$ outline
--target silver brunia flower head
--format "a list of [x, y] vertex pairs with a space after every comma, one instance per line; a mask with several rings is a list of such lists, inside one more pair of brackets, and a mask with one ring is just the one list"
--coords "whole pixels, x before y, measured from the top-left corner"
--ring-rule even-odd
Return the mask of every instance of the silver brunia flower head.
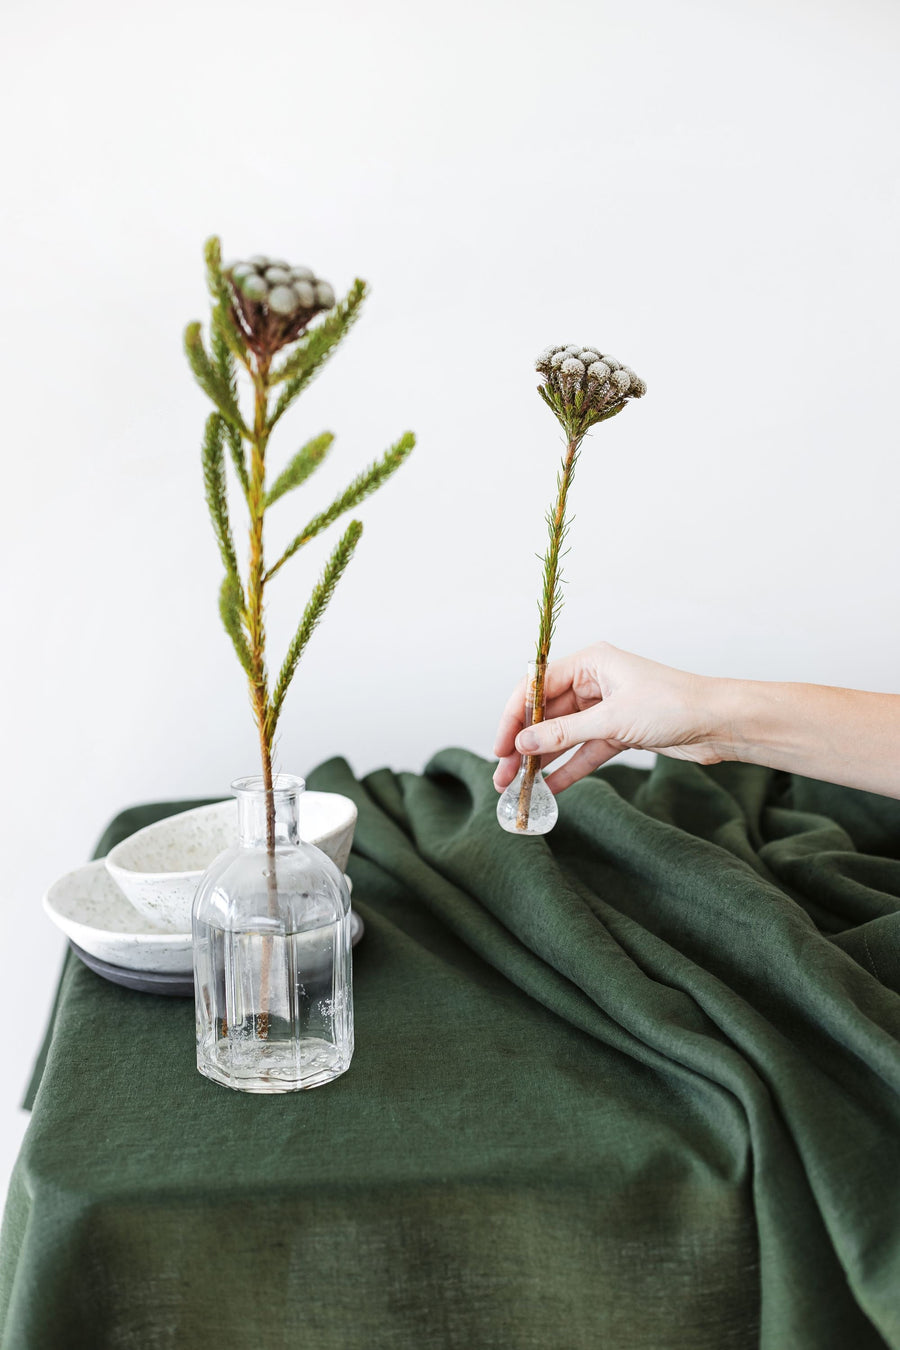
[[268, 357], [285, 345], [296, 340], [316, 315], [335, 305], [335, 292], [329, 283], [316, 277], [312, 270], [304, 266], [291, 266], [288, 262], [255, 254], [245, 261], [232, 263], [223, 269], [223, 275], [230, 287], [232, 315], [246, 343], [257, 355]]
[[538, 389], [541, 396], [555, 414], [569, 437], [581, 437], [594, 425], [617, 414], [631, 398], [641, 398], [646, 391], [646, 384], [635, 372], [611, 356], [594, 347], [585, 348], [570, 344], [561, 344], [546, 348], [536, 359], [535, 368], [545, 379]]

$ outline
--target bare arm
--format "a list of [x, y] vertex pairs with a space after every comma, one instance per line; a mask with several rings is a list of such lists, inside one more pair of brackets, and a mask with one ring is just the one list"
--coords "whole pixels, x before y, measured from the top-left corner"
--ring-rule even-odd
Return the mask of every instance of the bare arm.
[[868, 692], [820, 685], [717, 680], [723, 724], [728, 727], [729, 758], [786, 770], [810, 777], [900, 798], [900, 695]]
[[580, 747], [571, 759], [548, 777], [548, 785], [557, 793], [627, 748], [640, 748], [704, 764], [730, 760], [754, 763], [900, 798], [900, 695], [870, 693], [818, 685], [717, 679], [676, 670], [600, 643], [549, 665], [547, 679], [547, 721], [523, 731], [524, 682], [513, 693], [501, 719], [494, 751], [500, 758], [494, 781], [500, 791], [515, 777], [519, 752], [540, 752], [546, 765], [571, 748]]

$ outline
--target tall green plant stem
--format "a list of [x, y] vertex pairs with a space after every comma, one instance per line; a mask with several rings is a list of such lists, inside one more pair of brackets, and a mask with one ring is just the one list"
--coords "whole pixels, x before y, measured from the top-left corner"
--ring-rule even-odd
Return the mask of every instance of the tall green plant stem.
[[[312, 312], [303, 311], [289, 323], [260, 300], [247, 298], [235, 281], [232, 270], [222, 270], [220, 240], [214, 236], [206, 244], [207, 281], [212, 303], [209, 352], [199, 322], [189, 323], [184, 334], [185, 351], [193, 376], [216, 410], [208, 417], [201, 451], [206, 499], [225, 572], [219, 593], [219, 614], [248, 680], [258, 733], [266, 799], [266, 838], [273, 865], [267, 871], [274, 882], [275, 809], [272, 758], [275, 732], [286, 694], [304, 651], [352, 557], [362, 532], [362, 523], [353, 519], [331, 554], [303, 612], [270, 694], [267, 673], [264, 590], [289, 558], [382, 485], [409, 456], [416, 438], [408, 431], [309, 522], [267, 572], [264, 551], [264, 520], [267, 509], [305, 482], [326, 456], [335, 437], [326, 431], [302, 445], [267, 489], [266, 452], [273, 428], [331, 356], [356, 319], [367, 290], [364, 282], [357, 280], [346, 297], [332, 307], [316, 327], [307, 328]], [[249, 565], [245, 584], [240, 573], [230, 519], [225, 466], [226, 449], [231, 458], [249, 513]], [[236, 376], [237, 365], [247, 372], [253, 392], [253, 417], [246, 418], [240, 406]], [[293, 348], [276, 366], [272, 360], [287, 347]], [[278, 385], [281, 391], [270, 406], [270, 394]]]
[[268, 359], [260, 358], [251, 372], [254, 388], [254, 418], [249, 479], [248, 504], [250, 519], [250, 543], [247, 622], [251, 661], [252, 702], [258, 729], [266, 800], [267, 845], [270, 853], [274, 853], [274, 806], [271, 749], [267, 729], [269, 714], [265, 653], [265, 634], [263, 599], [265, 568], [263, 541], [263, 529], [265, 506], [265, 457], [268, 434], [267, 422], [268, 406]]
[[[277, 884], [275, 849], [275, 809], [270, 738], [268, 734], [269, 708], [265, 659], [265, 635], [263, 598], [265, 571], [263, 528], [266, 503], [265, 478], [265, 458], [268, 435], [268, 359], [260, 357], [250, 371], [254, 389], [254, 417], [247, 496], [250, 519], [250, 539], [247, 605], [247, 623], [251, 662], [252, 702], [258, 729], [266, 804], [266, 843], [269, 863], [267, 869], [267, 892], [270, 916], [277, 914]], [[269, 990], [272, 949], [271, 938], [266, 938], [263, 945], [260, 996], [257, 1032], [260, 1039], [267, 1039], [269, 1028]]]
[[[270, 917], [278, 914], [275, 838], [276, 819], [272, 758], [275, 733], [283, 702], [306, 646], [351, 559], [362, 532], [362, 523], [353, 519], [332, 552], [302, 614], [270, 693], [267, 673], [264, 593], [267, 583], [297, 551], [379, 488], [407, 458], [416, 441], [408, 431], [328, 506], [313, 517], [267, 573], [264, 552], [264, 519], [267, 509], [305, 481], [327, 455], [334, 437], [326, 431], [300, 447], [267, 490], [266, 454], [271, 431], [327, 361], [355, 321], [366, 294], [366, 284], [357, 278], [346, 298], [334, 304], [317, 282], [313, 309], [296, 290], [297, 307], [286, 317], [283, 307], [269, 305], [274, 296], [258, 272], [252, 297], [235, 276], [237, 268], [222, 269], [220, 240], [214, 235], [205, 244], [207, 282], [212, 304], [209, 351], [199, 322], [188, 323], [184, 336], [185, 353], [194, 378], [215, 407], [207, 419], [201, 452], [206, 499], [225, 573], [219, 592], [219, 614], [248, 680], [259, 741], [266, 808], [267, 886]], [[225, 462], [226, 451], [231, 458], [249, 513], [249, 564], [245, 586], [239, 567], [230, 518]], [[270, 1031], [269, 992], [273, 937], [264, 937], [257, 1035], [264, 1040]], [[253, 390], [253, 417], [248, 421], [242, 410], [236, 376], [238, 365], [247, 373]], [[317, 326], [308, 328], [310, 318], [324, 311], [326, 302], [332, 306]], [[281, 388], [270, 409], [270, 393], [277, 385]], [[273, 357], [290, 349], [275, 366]]]
[[[526, 691], [526, 705], [532, 723], [541, 722], [544, 716], [546, 670], [555, 626], [562, 604], [562, 586], [560, 567], [563, 545], [568, 530], [567, 501], [582, 437], [570, 435], [558, 481], [558, 492], [555, 507], [548, 515], [549, 546], [545, 555], [543, 585], [538, 638], [536, 646], [534, 688]], [[516, 826], [519, 831], [527, 829], [534, 782], [540, 767], [540, 756], [528, 754], [525, 758], [524, 772], [518, 800]]]

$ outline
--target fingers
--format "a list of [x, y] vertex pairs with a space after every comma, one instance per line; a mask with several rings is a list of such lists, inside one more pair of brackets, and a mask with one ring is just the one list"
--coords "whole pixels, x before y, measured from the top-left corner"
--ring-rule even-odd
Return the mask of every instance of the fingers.
[[562, 694], [571, 688], [584, 656], [584, 652], [576, 652], [550, 662], [547, 667], [545, 678], [545, 698], [549, 700]]
[[508, 756], [512, 753], [516, 736], [524, 724], [524, 707], [526, 682], [524, 677], [516, 686], [505, 707], [497, 730], [494, 746], [494, 754], [500, 757]]
[[620, 743], [606, 740], [595, 740], [584, 744], [567, 762], [544, 780], [552, 793], [557, 794], [589, 774], [610, 760], [624, 748]]
[[[502, 792], [513, 780], [518, 772], [522, 761], [521, 755], [515, 752], [513, 754], [501, 758], [493, 773], [493, 783], [498, 792]], [[540, 763], [542, 769], [558, 757], [555, 753], [541, 757]]]
[[497, 792], [502, 792], [514, 779], [521, 763], [521, 756], [515, 754], [501, 758], [493, 774], [493, 782]]
[[[515, 687], [504, 709], [495, 738], [494, 753], [500, 761], [493, 779], [500, 791], [510, 782], [518, 770], [518, 756], [522, 748], [517, 739], [524, 728], [526, 682], [523, 678]], [[572, 685], [584, 667], [585, 652], [577, 652], [549, 663], [545, 677], [544, 693], [545, 699], [544, 726], [577, 713], [578, 706]], [[542, 750], [544, 763], [550, 762], [565, 749], [589, 737], [582, 735], [568, 742], [568, 746], [554, 744]], [[599, 688], [595, 696], [600, 700]]]
[[515, 739], [515, 747], [521, 753], [534, 753], [556, 756], [573, 747], [589, 740], [602, 739], [599, 714], [605, 705], [600, 704], [588, 710], [550, 718], [520, 731]]
[[[606, 670], [612, 659], [636, 661], [603, 642], [552, 662], [547, 667], [544, 686], [545, 704], [543, 722], [525, 728], [525, 679], [520, 681], [507, 702], [497, 732], [494, 749], [499, 761], [494, 773], [494, 785], [501, 792], [513, 781], [520, 767], [522, 753], [540, 756], [541, 767], [546, 767], [566, 752], [580, 746], [568, 761], [546, 779], [553, 792], [560, 792], [612, 758], [626, 746], [610, 736], [615, 734], [608, 706], [601, 696], [600, 665]], [[573, 683], [578, 685], [579, 694], [576, 700]]]
[[[493, 752], [499, 758], [515, 754], [515, 739], [524, 726], [524, 705], [525, 683], [523, 680], [507, 704], [496, 735]], [[574, 692], [569, 688], [557, 695], [545, 698], [545, 718], [553, 718], [577, 711], [577, 705]]]

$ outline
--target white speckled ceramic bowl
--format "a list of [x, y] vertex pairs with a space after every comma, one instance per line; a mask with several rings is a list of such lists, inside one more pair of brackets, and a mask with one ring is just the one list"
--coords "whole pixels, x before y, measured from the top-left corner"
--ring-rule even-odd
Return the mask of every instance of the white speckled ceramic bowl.
[[[192, 936], [189, 924], [186, 932], [171, 932], [161, 929], [136, 910], [112, 879], [102, 859], [68, 873], [53, 884], [44, 897], [43, 906], [51, 921], [84, 952], [113, 966], [137, 972], [192, 976]], [[354, 942], [362, 928], [357, 919]], [[351, 879], [345, 876], [348, 889], [352, 889]]]
[[109, 875], [103, 859], [69, 872], [52, 885], [43, 900], [44, 909], [55, 925], [80, 947], [99, 959], [114, 965], [138, 971], [191, 974], [192, 966], [191, 932], [169, 933], [148, 920], [133, 907]]
[[[148, 825], [114, 847], [105, 860], [107, 871], [139, 912], [160, 928], [176, 933], [190, 930], [193, 898], [199, 879], [216, 856], [237, 841], [237, 802], [230, 800], [183, 812]], [[357, 817], [356, 803], [341, 794], [306, 791], [299, 798], [300, 838], [321, 848], [344, 873], [349, 856]]]

